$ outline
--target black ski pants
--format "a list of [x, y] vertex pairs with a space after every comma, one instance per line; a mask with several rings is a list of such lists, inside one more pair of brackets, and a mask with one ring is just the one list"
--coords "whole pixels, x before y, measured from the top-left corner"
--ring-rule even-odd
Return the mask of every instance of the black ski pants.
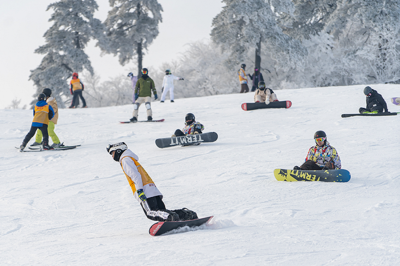
[[196, 213], [185, 208], [171, 211], [172, 210], [167, 210], [163, 201], [162, 200], [161, 196], [154, 196], [156, 197], [147, 198], [147, 202], [151, 211], [160, 211], [168, 213], [169, 215], [167, 219], [163, 219], [162, 217], [155, 217], [148, 215], [146, 211], [143, 207], [143, 205], [141, 205], [144, 212], [148, 219], [150, 219], [156, 221], [175, 221], [179, 220], [181, 221], [188, 220], [197, 219], [197, 215]]
[[48, 125], [46, 124], [44, 124], [40, 127], [31, 126], [31, 128], [27, 135], [25, 137], [22, 144], [25, 146], [27, 145], [27, 144], [35, 134], [38, 128], [39, 129], [42, 131], [43, 137], [43, 143], [44, 145], [48, 145]]
[[81, 107], [86, 107], [86, 103], [85, 99], [84, 99], [82, 94], [83, 90], [75, 90], [73, 93], [73, 97], [72, 102], [70, 107], [78, 107], [79, 103], [79, 97], [82, 101], [83, 106]]
[[322, 170], [322, 167], [318, 166], [314, 161], [308, 160], [299, 167], [303, 170]]

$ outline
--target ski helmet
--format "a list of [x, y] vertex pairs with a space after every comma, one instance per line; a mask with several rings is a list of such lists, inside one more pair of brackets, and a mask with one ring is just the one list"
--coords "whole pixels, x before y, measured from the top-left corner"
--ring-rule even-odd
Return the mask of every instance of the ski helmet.
[[127, 77], [132, 77], [133, 75], [133, 73], [131, 72], [129, 73], [128, 73]]
[[48, 97], [50, 97], [52, 93], [51, 89], [47, 88], [45, 88], [42, 93], [46, 95]]
[[44, 93], [40, 93], [42, 94], [39, 94], [38, 99], [37, 97], [38, 101], [41, 101], [46, 100], [46, 95]]
[[77, 78], [78, 78], [78, 73], [74, 72], [72, 75], [73, 79], [74, 77]]
[[366, 95], [370, 95], [368, 94], [372, 93], [372, 88], [368, 86], [364, 88], [364, 94]]
[[128, 149], [128, 148], [125, 142], [121, 142], [119, 143], [113, 144], [109, 144], [106, 148], [107, 152], [111, 155], [114, 150], [115, 152], [115, 154], [113, 158], [115, 161], [119, 162], [119, 160], [123, 152]]
[[241, 64], [241, 68], [245, 69], [246, 65], [247, 64]]
[[171, 70], [169, 69], [168, 69], [165, 71], [166, 75], [170, 75], [171, 74]]
[[326, 133], [324, 131], [320, 130], [316, 132], [315, 131], [314, 138], [314, 139], [324, 137], [326, 138]]
[[260, 81], [258, 84], [258, 88], [263, 89], [267, 86], [266, 85], [264, 81]]
[[188, 125], [192, 124], [195, 120], [195, 118], [194, 114], [190, 113], [188, 113], [187, 115], [186, 113], [185, 120], [185, 124]]
[[147, 68], [143, 68], [141, 71], [141, 72], [143, 75], [147, 75], [148, 73], [148, 69]]

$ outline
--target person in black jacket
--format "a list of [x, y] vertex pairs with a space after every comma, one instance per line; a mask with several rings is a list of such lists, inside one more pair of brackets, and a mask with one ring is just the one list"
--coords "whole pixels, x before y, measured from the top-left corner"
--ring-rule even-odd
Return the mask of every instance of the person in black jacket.
[[264, 81], [263, 75], [262, 74], [259, 69], [255, 68], [254, 71], [253, 75], [248, 74], [248, 75], [252, 81], [253, 84], [252, 87], [251, 91], [254, 92], [257, 88], [258, 85], [260, 81]]
[[375, 90], [374, 90], [370, 87], [368, 86], [364, 88], [364, 93], [366, 96], [366, 108], [360, 108], [359, 111], [360, 114], [367, 113], [382, 113], [384, 109], [385, 112], [389, 112], [387, 106], [387, 105], [381, 94], [380, 94]]

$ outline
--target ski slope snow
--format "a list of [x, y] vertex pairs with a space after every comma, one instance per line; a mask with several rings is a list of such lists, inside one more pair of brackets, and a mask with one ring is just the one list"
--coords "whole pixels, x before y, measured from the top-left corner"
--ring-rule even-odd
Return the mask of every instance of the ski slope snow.
[[[264, 109], [244, 112], [241, 108], [242, 102], [253, 102], [253, 93], [224, 95], [196, 98], [177, 99], [174, 103], [152, 102], [153, 119], [166, 118], [164, 123], [119, 124], [132, 116], [133, 105], [99, 108], [77, 109], [61, 109], [56, 132], [65, 145], [82, 144], [74, 150], [31, 153], [19, 153], [14, 147], [19, 146], [29, 130], [32, 119], [32, 110], [0, 110], [0, 138], [3, 149], [0, 160], [0, 265], [278, 265], [400, 265], [400, 167], [400, 116], [340, 118], [342, 113], [356, 113], [359, 107], [365, 107], [364, 85], [359, 86], [278, 90], [277, 95], [279, 100], [291, 100], [293, 104], [290, 109]], [[177, 233], [159, 237], [149, 236], [148, 229], [154, 222], [147, 219], [136, 200], [120, 167], [105, 151], [106, 144], [123, 141], [139, 156], [139, 160], [164, 195], [164, 201], [170, 210], [185, 207], [196, 211], [200, 217], [215, 215], [211, 225], [193, 230], [180, 229]], [[274, 168], [291, 168], [302, 163], [310, 147], [314, 144], [313, 133], [324, 129], [332, 146], [336, 148], [342, 160], [342, 167], [350, 171], [353, 178], [347, 183], [297, 182], [277, 182], [273, 175]], [[206, 132], [215, 131], [220, 136], [216, 142], [193, 147], [156, 148], [155, 139], [170, 136], [178, 127], [182, 129], [185, 115], [188, 111], [194, 113], [198, 121], [204, 124]], [[400, 112], [400, 106], [391, 105], [390, 98], [399, 95], [399, 85], [373, 85], [386, 99], [390, 111]], [[139, 119], [146, 119], [145, 109], [143, 105], [139, 111]]]

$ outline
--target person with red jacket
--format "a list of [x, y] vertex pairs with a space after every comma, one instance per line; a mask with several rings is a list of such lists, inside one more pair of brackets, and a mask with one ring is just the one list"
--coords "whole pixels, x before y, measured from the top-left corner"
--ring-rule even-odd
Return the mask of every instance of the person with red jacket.
[[72, 79], [70, 83], [70, 91], [73, 96], [73, 97], [70, 108], [77, 108], [79, 104], [79, 97], [82, 101], [82, 105], [83, 104], [82, 108], [87, 108], [86, 102], [84, 98], [83, 97], [82, 93], [84, 89], [84, 85], [83, 84], [78, 77], [78, 73], [74, 72], [72, 76]]

